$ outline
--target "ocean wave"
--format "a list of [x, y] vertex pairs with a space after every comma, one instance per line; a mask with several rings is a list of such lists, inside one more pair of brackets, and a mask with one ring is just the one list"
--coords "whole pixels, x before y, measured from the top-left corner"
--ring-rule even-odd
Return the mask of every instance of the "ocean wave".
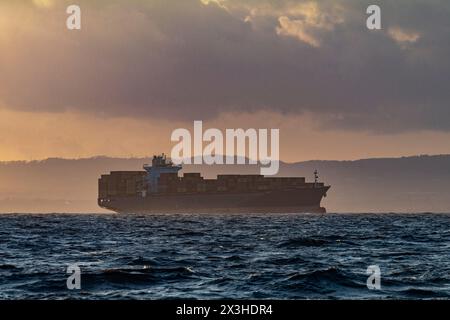
[[293, 238], [286, 241], [284, 241], [277, 246], [281, 248], [285, 247], [289, 248], [293, 247], [312, 246], [323, 246], [329, 244], [330, 242], [329, 240], [313, 238], [301, 237], [296, 237], [298, 238]]
[[[315, 298], [336, 299], [345, 298], [434, 299], [450, 299], [450, 256], [447, 252], [450, 247], [450, 215], [319, 215], [210, 215], [167, 216], [101, 215], [12, 215], [0, 216], [0, 299], [65, 299], [72, 298], [105, 299], [222, 298], [241, 298], [280, 299]], [[67, 290], [67, 265], [79, 264], [81, 271], [81, 290]], [[366, 268], [371, 265], [379, 265], [381, 270], [381, 290], [368, 290]]]

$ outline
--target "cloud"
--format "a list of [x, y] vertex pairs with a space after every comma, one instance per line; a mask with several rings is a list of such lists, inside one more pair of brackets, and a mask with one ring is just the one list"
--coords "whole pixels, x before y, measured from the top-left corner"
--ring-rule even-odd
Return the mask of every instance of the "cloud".
[[412, 31], [404, 30], [402, 28], [396, 27], [392, 27], [388, 29], [388, 33], [390, 37], [401, 45], [410, 44], [417, 42], [420, 38], [420, 33]]
[[292, 36], [314, 47], [319, 47], [321, 40], [313, 34], [318, 31], [331, 31], [336, 24], [344, 22], [343, 21], [342, 17], [335, 15], [336, 7], [330, 12], [321, 9], [317, 2], [308, 2], [304, 3], [300, 3], [286, 11], [286, 12], [299, 18], [291, 19], [287, 16], [279, 16], [278, 21], [280, 26], [276, 28], [279, 35]]
[[450, 55], [449, 30], [450, 1], [378, 1], [382, 9], [383, 31], [369, 31], [365, 27], [367, 1], [330, 0], [310, 1], [229, 0], [225, 1], [175, 0], [170, 2], [163, 0], [144, 1], [138, 0], [97, 2], [80, 0], [83, 22], [81, 31], [68, 31], [65, 27], [65, 7], [71, 1], [59, 1], [44, 10], [38, 10], [33, 2], [2, 2], [0, 24], [0, 107], [37, 112], [75, 112], [92, 113], [106, 117], [160, 118], [177, 120], [212, 119], [223, 113], [267, 111], [288, 115], [312, 114], [326, 128], [396, 132], [427, 129], [450, 131], [450, 95], [447, 85], [450, 79]]
[[298, 39], [307, 43], [314, 47], [319, 47], [321, 42], [307, 31], [307, 27], [305, 22], [301, 20], [290, 20], [289, 17], [281, 16], [279, 19], [280, 27], [277, 28], [277, 34], [291, 36], [298, 38]]

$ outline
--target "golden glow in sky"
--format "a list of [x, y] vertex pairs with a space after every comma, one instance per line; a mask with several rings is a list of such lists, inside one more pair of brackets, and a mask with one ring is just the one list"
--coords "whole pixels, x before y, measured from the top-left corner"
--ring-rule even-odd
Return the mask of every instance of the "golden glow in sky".
[[54, 1], [52, 0], [32, 0], [35, 5], [39, 7], [49, 8], [50, 7], [54, 4]]

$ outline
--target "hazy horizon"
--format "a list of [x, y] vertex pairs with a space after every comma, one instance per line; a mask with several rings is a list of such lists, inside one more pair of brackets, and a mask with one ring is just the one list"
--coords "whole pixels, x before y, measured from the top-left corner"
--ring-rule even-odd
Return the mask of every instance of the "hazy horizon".
[[[447, 194], [450, 187], [450, 170], [450, 155], [437, 155], [396, 158], [366, 159], [351, 161], [326, 161], [321, 160], [281, 164], [279, 176], [304, 176], [309, 181], [314, 181], [313, 170], [318, 169], [321, 181], [332, 186], [322, 204], [331, 212], [450, 212], [450, 199]], [[142, 170], [142, 166], [147, 158], [132, 158], [126, 159], [103, 157], [72, 160], [55, 158], [41, 161], [0, 163], [0, 212], [54, 213], [107, 212], [97, 207], [97, 181], [101, 174], [106, 174], [111, 171]], [[217, 174], [259, 174], [259, 165], [185, 165], [181, 173], [188, 172], [201, 172], [205, 178], [215, 178]]]
[[[26, 163], [33, 162], [40, 162], [53, 159], [62, 160], [86, 160], [99, 158], [122, 159], [122, 160], [133, 159], [151, 160], [154, 155], [169, 154], [164, 152], [159, 152], [151, 155], [143, 156], [136, 156], [132, 155], [128, 156], [113, 156], [102, 154], [95, 155], [83, 157], [67, 157], [49, 156], [44, 158], [36, 159], [22, 159], [4, 160], [0, 160], [0, 164], [5, 164], [17, 162], [22, 162]], [[304, 162], [319, 161], [336, 161], [340, 162], [351, 161], [367, 160], [376, 159], [399, 159], [404, 158], [427, 157], [446, 156], [450, 156], [450, 153], [441, 153], [437, 154], [409, 154], [397, 156], [384, 156], [361, 158], [354, 158], [338, 159], [334, 158], [326, 159], [321, 159], [315, 158], [303, 160], [286, 161], [282, 159], [279, 161], [288, 164], [292, 164]], [[247, 162], [249, 157], [242, 157], [245, 158]], [[198, 157], [196, 156], [191, 158]]]

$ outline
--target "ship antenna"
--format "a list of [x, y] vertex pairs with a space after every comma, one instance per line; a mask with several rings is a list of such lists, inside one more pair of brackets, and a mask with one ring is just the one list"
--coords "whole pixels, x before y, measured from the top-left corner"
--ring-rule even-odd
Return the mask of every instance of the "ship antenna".
[[317, 186], [318, 181], [319, 177], [318, 174], [318, 170], [316, 169], [315, 168], [314, 175], [314, 184], [316, 188]]

